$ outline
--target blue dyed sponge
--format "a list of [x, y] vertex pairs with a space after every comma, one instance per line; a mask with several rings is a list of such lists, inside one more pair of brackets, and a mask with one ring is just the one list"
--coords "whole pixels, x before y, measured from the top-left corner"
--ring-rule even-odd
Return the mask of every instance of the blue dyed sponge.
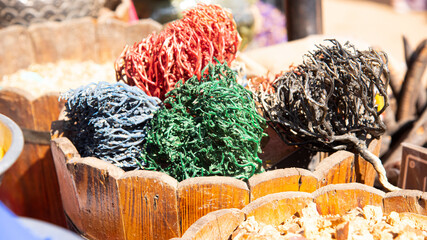
[[96, 84], [93, 83], [65, 93], [60, 97], [67, 100], [65, 107], [66, 116], [69, 120], [66, 129], [70, 134], [70, 139], [74, 144], [82, 157], [94, 156], [111, 163], [125, 170], [142, 169], [146, 163], [140, 161], [140, 155], [149, 126], [149, 122], [153, 117], [154, 113], [162, 106], [160, 99], [148, 96], [145, 92], [136, 87], [132, 87], [120, 82], [112, 83], [100, 82]]

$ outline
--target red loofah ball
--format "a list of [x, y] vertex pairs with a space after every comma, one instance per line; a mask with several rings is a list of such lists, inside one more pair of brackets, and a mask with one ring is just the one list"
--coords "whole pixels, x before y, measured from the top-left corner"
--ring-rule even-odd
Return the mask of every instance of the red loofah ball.
[[147, 93], [148, 95], [158, 97], [163, 100], [165, 98], [165, 94], [174, 88], [176, 83], [180, 80], [184, 81], [196, 74], [200, 79], [201, 70], [210, 62], [215, 62], [214, 58], [218, 59], [220, 63], [230, 63], [234, 60], [240, 44], [240, 38], [236, 29], [236, 25], [230, 12], [229, 12], [217, 5], [198, 4], [197, 6], [184, 12], [183, 18], [167, 25], [165, 29], [158, 34], [152, 34], [132, 47], [126, 46], [120, 56], [116, 61], [115, 66], [117, 81], [123, 81], [132, 86], [136, 85]]

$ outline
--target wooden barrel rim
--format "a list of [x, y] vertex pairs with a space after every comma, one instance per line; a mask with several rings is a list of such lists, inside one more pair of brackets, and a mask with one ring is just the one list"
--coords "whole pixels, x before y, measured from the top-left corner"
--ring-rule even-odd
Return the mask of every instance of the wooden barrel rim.
[[[390, 209], [386, 209], [387, 198], [394, 197], [398, 197], [402, 199], [406, 199], [414, 196], [419, 198], [420, 200], [427, 201], [427, 193], [416, 190], [403, 190], [389, 193], [385, 193], [372, 187], [357, 183], [349, 183], [345, 184], [333, 184], [320, 188], [315, 192], [311, 193], [295, 192], [274, 193], [260, 198], [250, 203], [240, 211], [245, 215], [244, 219], [236, 223], [232, 226], [235, 229], [255, 211], [261, 207], [265, 214], [273, 214], [265, 211], [275, 210], [272, 208], [262, 208], [263, 206], [277, 202], [283, 199], [289, 199], [308, 198], [315, 202], [315, 199], [320, 196], [336, 191], [348, 190], [355, 191], [361, 191], [369, 194], [372, 193], [382, 197], [383, 199], [381, 206], [385, 214], [395, 211], [404, 216], [410, 216], [419, 221], [425, 221], [427, 218], [427, 205], [423, 205], [423, 212], [417, 211], [402, 211], [399, 205], [404, 206], [408, 203], [404, 202], [390, 205]], [[222, 209], [207, 214], [198, 220], [184, 233], [182, 238], [175, 238], [178, 239], [201, 239], [199, 235], [208, 236], [214, 236], [209, 224], [214, 218], [211, 216], [224, 214], [230, 209]], [[221, 226], [226, 225], [224, 222], [217, 222], [217, 228], [221, 228]], [[231, 235], [233, 231], [229, 231], [229, 235], [224, 238], [214, 238], [217, 239], [227, 239]], [[271, 224], [262, 221], [262, 219], [257, 219], [255, 216], [255, 220], [260, 221], [265, 224]], [[341, 204], [347, 204], [347, 201], [342, 201]], [[280, 218], [279, 222], [285, 220]], [[336, 214], [334, 213], [325, 213], [328, 214]], [[214, 237], [209, 238], [213, 239]]]
[[[324, 164], [320, 164], [318, 168], [313, 172], [306, 169], [298, 168], [287, 168], [268, 171], [253, 176], [247, 181], [253, 185], [265, 181], [264, 176], [268, 179], [280, 176], [292, 176], [297, 175], [311, 177], [320, 179], [321, 173], [325, 172], [325, 169], [332, 164], [333, 160], [326, 160]], [[111, 170], [116, 171], [116, 169], [120, 169], [125, 173], [122, 169], [100, 159], [95, 157], [86, 157], [82, 158], [72, 142], [68, 138], [63, 136], [64, 133], [59, 132], [52, 128], [51, 135], [51, 141], [61, 143], [61, 148], [64, 147], [73, 152], [73, 155], [78, 157], [73, 158], [73, 163], [81, 162], [90, 165], [94, 165], [93, 162], [97, 162], [106, 170]], [[184, 186], [190, 184], [195, 181], [208, 184], [212, 182], [212, 180], [223, 182], [232, 182], [241, 188], [248, 189], [248, 184], [241, 180], [232, 177], [224, 176], [207, 176], [205, 177], [198, 177], [186, 179], [180, 182], [180, 186]], [[337, 156], [352, 156], [355, 154], [345, 151], [336, 152]], [[62, 127], [62, 121], [55, 121], [51, 124]], [[138, 170], [134, 171], [129, 171], [129, 173], [142, 171], [153, 172], [145, 170]], [[165, 173], [160, 173], [167, 176], [171, 177]], [[331, 156], [335, 157], [335, 154], [328, 157], [332, 159]], [[89, 158], [92, 160], [86, 160]]]

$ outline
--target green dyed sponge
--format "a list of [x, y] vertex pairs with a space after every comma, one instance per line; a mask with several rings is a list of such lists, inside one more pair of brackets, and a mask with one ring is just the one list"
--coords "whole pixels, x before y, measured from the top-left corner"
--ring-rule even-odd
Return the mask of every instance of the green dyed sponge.
[[176, 88], [168, 93], [165, 103], [168, 107], [157, 111], [151, 122], [151, 128], [146, 139], [146, 146], [142, 153], [143, 160], [148, 163], [147, 169], [165, 172], [180, 181], [191, 177], [206, 176], [231, 176], [241, 179], [247, 179], [256, 173], [263, 172], [262, 161], [257, 154], [260, 150], [260, 143], [266, 123], [264, 119], [257, 113], [252, 93], [236, 82], [236, 73], [225, 64], [218, 63], [217, 65], [210, 64], [202, 71], [203, 75], [199, 81], [195, 75], [183, 84], [179, 82]]

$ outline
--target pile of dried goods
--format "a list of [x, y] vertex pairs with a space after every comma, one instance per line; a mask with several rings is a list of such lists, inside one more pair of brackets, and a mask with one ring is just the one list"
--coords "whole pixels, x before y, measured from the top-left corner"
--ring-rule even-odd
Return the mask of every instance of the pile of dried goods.
[[262, 171], [262, 162], [257, 155], [260, 150], [260, 143], [265, 125], [265, 120], [257, 113], [251, 92], [236, 82], [236, 73], [225, 64], [216, 63], [216, 65], [210, 64], [202, 70], [203, 74], [199, 80], [195, 75], [184, 83], [179, 82], [176, 88], [168, 93], [164, 104], [169, 108], [164, 108], [157, 112], [151, 123], [152, 127], [146, 139], [147, 143], [143, 153], [143, 160], [149, 165], [148, 169], [163, 171], [179, 180], [200, 176], [210, 176], [214, 175], [231, 176], [241, 179], [247, 179], [254, 174]]
[[61, 92], [94, 82], [106, 81], [111, 83], [115, 82], [115, 76], [114, 65], [111, 63], [105, 63], [101, 64], [90, 61], [85, 61], [81, 62], [75, 61], [64, 60], [56, 63], [36, 64], [30, 65], [27, 69], [23, 69], [9, 75], [2, 76], [0, 80], [0, 87], [12, 87], [26, 90], [28, 92], [37, 97], [41, 96], [49, 92]]
[[226, 62], [231, 63], [234, 59], [240, 44], [240, 40], [232, 15], [227, 11], [216, 5], [197, 4], [199, 5], [186, 11], [182, 19], [172, 22], [163, 30], [158, 34], [153, 34], [149, 36], [133, 46], [126, 46], [115, 64], [116, 74], [118, 81], [123, 81], [132, 86], [137, 86], [143, 90], [149, 95], [158, 97], [163, 100], [166, 93], [173, 89], [178, 81], [184, 81], [196, 74], [200, 79], [202, 69], [216, 58], [222, 63]]
[[[389, 190], [394, 190], [398, 189], [388, 182], [380, 159], [370, 152], [367, 147], [368, 143], [374, 138], [378, 138], [384, 133], [386, 128], [380, 116], [388, 105], [388, 99], [386, 91], [389, 81], [389, 72], [387, 66], [387, 58], [385, 53], [379, 53], [371, 49], [366, 51], [359, 51], [349, 43], [342, 45], [335, 40], [330, 40], [330, 46], [318, 45], [316, 51], [306, 54], [303, 63], [277, 78], [273, 84], [273, 89], [268, 91], [261, 88], [257, 90], [257, 101], [260, 105], [267, 122], [288, 145], [300, 145], [309, 149], [319, 151], [329, 151], [344, 150], [355, 151], [372, 164], [378, 173], [380, 182]], [[378, 110], [375, 100], [376, 95], [384, 100], [384, 107]]]
[[150, 97], [137, 87], [132, 87], [122, 83], [111, 83], [101, 82], [97, 84], [90, 84], [68, 92], [61, 96], [67, 100], [65, 107], [65, 112], [68, 119], [65, 129], [70, 132], [70, 139], [74, 144], [82, 157], [86, 157], [93, 156], [109, 162], [121, 168], [130, 170], [143, 168], [145, 163], [140, 161], [139, 153], [141, 152], [149, 127], [149, 123], [155, 113], [160, 107], [161, 102], [158, 98]]
[[250, 217], [239, 226], [233, 233], [231, 239], [236, 240], [264, 239], [303, 240], [324, 240], [335, 239], [342, 240], [346, 239], [363, 240], [369, 239], [382, 240], [400, 239], [423, 240], [427, 238], [427, 223], [424, 216], [405, 213], [392, 212], [388, 215], [384, 215], [381, 207], [368, 205], [362, 209], [358, 208], [354, 209], [343, 215], [331, 215], [321, 216], [317, 211], [315, 203], [310, 203], [308, 206], [288, 219], [284, 219], [283, 223], [277, 226], [267, 225], [256, 221], [254, 217]]

